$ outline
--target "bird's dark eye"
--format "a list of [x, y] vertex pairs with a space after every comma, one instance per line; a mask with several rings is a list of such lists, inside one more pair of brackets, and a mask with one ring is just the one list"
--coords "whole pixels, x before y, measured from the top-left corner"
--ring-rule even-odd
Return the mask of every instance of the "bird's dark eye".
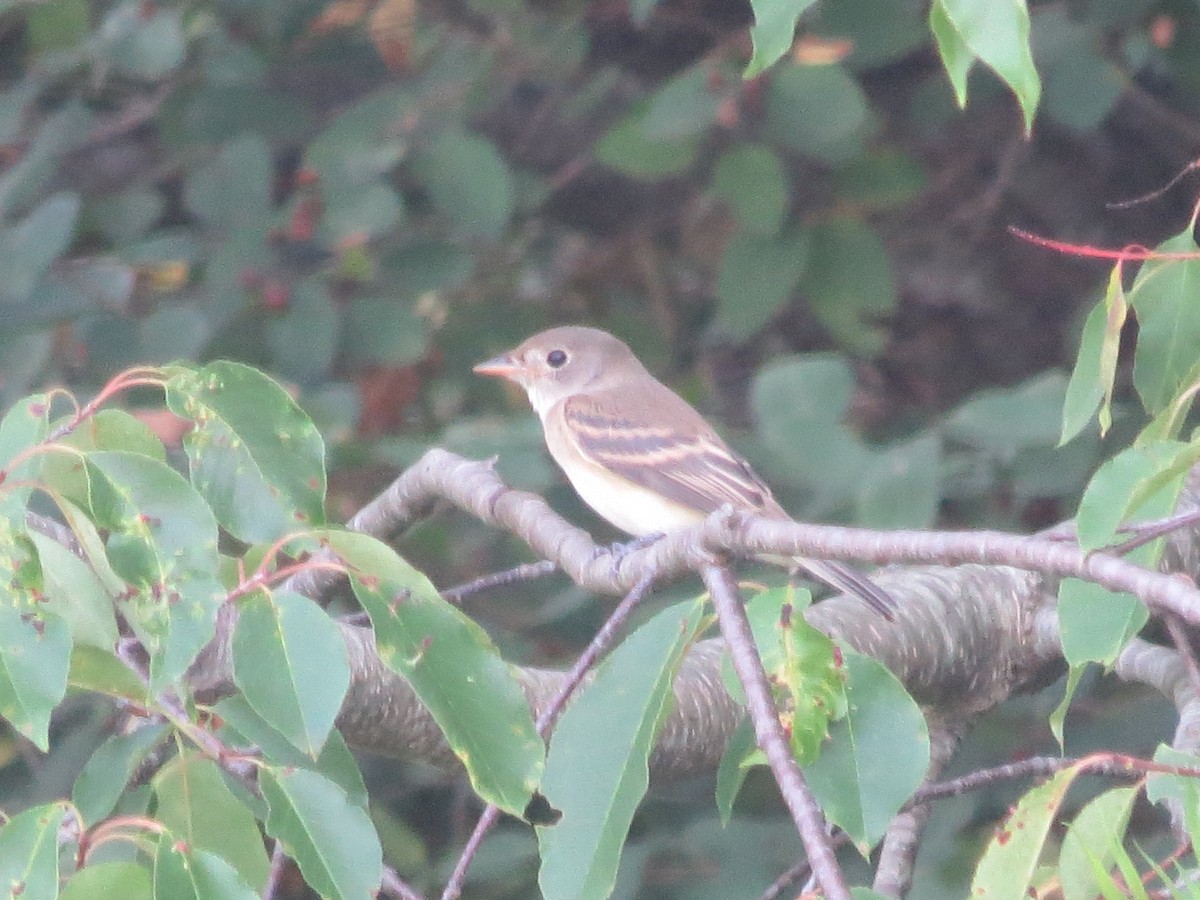
[[567, 361], [568, 357], [566, 352], [560, 349], [554, 349], [549, 351], [546, 357], [547, 364], [552, 368], [557, 369], [564, 365]]

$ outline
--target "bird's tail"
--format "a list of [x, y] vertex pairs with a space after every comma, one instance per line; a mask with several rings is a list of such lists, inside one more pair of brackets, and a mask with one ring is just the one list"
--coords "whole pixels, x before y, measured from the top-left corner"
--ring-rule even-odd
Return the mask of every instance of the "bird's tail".
[[851, 594], [861, 599], [875, 611], [890, 621], [894, 620], [894, 613], [897, 607], [895, 599], [867, 576], [844, 564], [833, 561], [798, 558], [793, 560], [798, 568], [841, 592]]

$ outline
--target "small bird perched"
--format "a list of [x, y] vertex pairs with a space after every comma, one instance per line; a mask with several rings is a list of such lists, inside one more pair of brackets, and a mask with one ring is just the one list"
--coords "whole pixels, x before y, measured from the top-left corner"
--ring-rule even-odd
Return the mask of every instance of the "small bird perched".
[[[473, 367], [478, 374], [509, 379], [523, 388], [540, 419], [548, 449], [579, 495], [596, 513], [621, 530], [638, 537], [669, 532], [696, 524], [726, 503], [774, 519], [791, 519], [747, 461], [730, 448], [694, 408], [650, 374], [624, 343], [599, 329], [569, 326], [550, 329], [530, 337], [513, 350]], [[867, 577], [840, 563], [796, 558], [791, 563], [836, 589], [859, 597], [890, 620], [896, 602]]]

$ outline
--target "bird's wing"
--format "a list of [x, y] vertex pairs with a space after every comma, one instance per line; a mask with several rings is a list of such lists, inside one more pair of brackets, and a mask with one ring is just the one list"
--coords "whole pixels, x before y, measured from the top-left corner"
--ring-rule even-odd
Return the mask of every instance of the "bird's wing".
[[677, 421], [656, 422], [642, 413], [643, 403], [631, 410], [625, 402], [620, 410], [603, 395], [578, 395], [565, 400], [563, 410], [569, 436], [581, 454], [598, 465], [675, 502], [706, 514], [728, 504], [769, 514], [782, 513], [767, 487], [746, 461], [728, 447], [693, 409], [672, 394]]

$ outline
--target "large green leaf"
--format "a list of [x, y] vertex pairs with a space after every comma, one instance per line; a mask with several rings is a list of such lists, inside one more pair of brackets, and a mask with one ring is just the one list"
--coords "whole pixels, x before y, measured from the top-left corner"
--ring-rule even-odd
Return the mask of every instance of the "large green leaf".
[[58, 896], [59, 862], [58, 832], [69, 806], [62, 801], [32, 808], [12, 817], [0, 829], [0, 883], [10, 900], [55, 900]]
[[772, 138], [800, 152], [830, 164], [845, 163], [860, 154], [866, 138], [874, 128], [874, 118], [868, 100], [861, 87], [842, 65], [803, 66], [793, 64], [782, 68], [774, 74], [768, 89], [764, 125], [767, 134]]
[[193, 847], [182, 837], [165, 830], [159, 835], [154, 860], [154, 897], [159, 900], [257, 900], [258, 894], [244, 881], [227, 861], [205, 850]]
[[978, 59], [994, 71], [1014, 92], [1022, 109], [1027, 133], [1031, 128], [1041, 93], [1041, 82], [1035, 66], [1029, 41], [1030, 27], [1029, 13], [1024, 0], [934, 0], [930, 13], [930, 22], [937, 44], [961, 105], [966, 105], [967, 75], [974, 60]]
[[809, 263], [801, 285], [815, 315], [841, 343], [857, 353], [868, 354], [879, 352], [884, 345], [880, 322], [884, 316], [893, 312], [898, 298], [889, 260], [882, 242], [872, 229], [859, 219], [840, 217], [821, 223], [813, 228]]
[[164, 723], [149, 723], [129, 733], [112, 735], [92, 753], [74, 783], [71, 797], [86, 826], [90, 827], [111, 814], [135, 770], [148, 753], [163, 737], [166, 727]]
[[755, 21], [750, 30], [753, 46], [753, 54], [745, 73], [746, 78], [754, 77], [770, 66], [785, 54], [792, 46], [797, 20], [815, 0], [752, 0], [751, 4]]
[[844, 701], [847, 714], [830, 726], [830, 736], [816, 761], [804, 767], [810, 786], [829, 819], [847, 832], [862, 851], [878, 842], [898, 811], [924, 780], [929, 764], [930, 744], [925, 716], [897, 678], [879, 662], [843, 647], [843, 657], [847, 676]]
[[1107, 870], [1115, 854], [1119, 852], [1134, 804], [1140, 792], [1137, 786], [1111, 788], [1088, 803], [1074, 819], [1063, 841], [1059, 862], [1059, 868], [1064, 900], [1089, 900], [1097, 896], [1099, 887], [1096, 868]]
[[233, 794], [216, 764], [192, 752], [185, 752], [174, 758], [156, 773], [152, 783], [156, 799], [156, 817], [175, 835], [186, 842], [189, 851], [205, 850], [220, 858], [237, 872], [241, 880], [260, 891], [267, 882], [269, 865], [257, 821], [248, 809]]
[[73, 237], [75, 224], [80, 209], [80, 199], [75, 193], [57, 193], [47, 199], [17, 224], [8, 228], [0, 228], [0, 270], [5, 274], [0, 283], [0, 307], [21, 302], [28, 298], [51, 265], [65, 252]]
[[119, 898], [123, 900], [154, 900], [150, 870], [146, 867], [134, 862], [116, 861], [118, 862], [92, 863], [74, 873], [63, 889], [60, 900], [96, 900], [100, 898]]
[[22, 610], [4, 595], [9, 592], [0, 588], [0, 715], [44, 752], [48, 752], [48, 730], [51, 713], [65, 695], [71, 650], [70, 630], [65, 620], [47, 611]]
[[788, 184], [783, 167], [777, 155], [767, 147], [755, 144], [741, 144], [727, 151], [718, 161], [714, 169], [711, 189], [713, 194], [727, 203], [743, 228], [750, 232], [766, 235], [776, 234], [783, 223], [789, 201]]
[[196, 655], [214, 634], [216, 612], [226, 593], [218, 579], [217, 525], [209, 506], [184, 478], [160, 461], [121, 451], [99, 451], [86, 456], [90, 474], [92, 510], [96, 523], [109, 529], [107, 556], [117, 574], [139, 590], [123, 604], [122, 611], [151, 653], [151, 689], [156, 692], [182, 676]]
[[542, 860], [539, 883], [546, 900], [585, 900], [610, 896], [621, 852], [633, 815], [648, 785], [648, 758], [662, 723], [671, 706], [673, 680], [701, 621], [703, 606], [700, 600], [668, 608], [634, 633], [604, 662], [587, 688], [570, 705], [558, 723], [551, 742], [542, 789], [550, 803], [563, 814], [557, 824], [537, 827]]
[[[1196, 347], [1200, 345], [1200, 305], [1194, 301], [1200, 288], [1200, 258], [1147, 261], [1139, 271], [1128, 296], [1138, 321], [1138, 335], [1134, 358], [1134, 384], [1147, 410], [1153, 415], [1168, 407], [1179, 391], [1189, 385], [1196, 360]], [[1165, 241], [1155, 248], [1155, 252], [1197, 254], [1198, 249], [1189, 227], [1185, 231]]]
[[114, 610], [114, 597], [107, 589], [104, 582], [87, 563], [56, 540], [36, 532], [30, 532], [29, 537], [36, 548], [43, 577], [43, 590], [48, 603], [48, 609], [62, 618], [68, 624], [74, 645], [86, 644], [109, 651], [116, 650], [118, 631]]
[[350, 684], [350, 670], [339, 628], [311, 599], [285, 590], [269, 594], [257, 593], [240, 601], [240, 614], [233, 642], [234, 681], [257, 713], [310, 757], [318, 758]]
[[375, 895], [382, 878], [382, 855], [377, 835], [366, 811], [350, 801], [340, 787], [311, 770], [285, 769], [263, 769], [260, 784], [269, 809], [266, 825], [267, 833], [281, 842], [287, 854], [295, 860], [307, 883], [327, 900], [359, 900]]
[[378, 540], [360, 534], [329, 532], [324, 535], [334, 550], [352, 566], [351, 587], [372, 620], [379, 657], [408, 681], [445, 734], [450, 745], [465, 766], [474, 788], [484, 799], [515, 815], [521, 815], [536, 788], [543, 764], [544, 746], [536, 732], [525, 697], [483, 629], [441, 598], [430, 581]]
[[324, 442], [308, 417], [276, 382], [246, 365], [219, 360], [194, 371], [181, 371], [167, 384], [167, 403], [173, 411], [195, 423], [185, 440], [192, 482], [209, 502], [221, 525], [245, 542], [270, 541], [288, 532], [322, 523], [324, 516]]
[[718, 303], [715, 319], [715, 327], [737, 339], [746, 339], [761, 329], [779, 312], [791, 296], [810, 257], [810, 234], [803, 230], [795, 230], [776, 236], [766, 236], [749, 232], [739, 232], [729, 243], [722, 258], [716, 288]]
[[455, 231], [467, 237], [496, 239], [500, 237], [508, 225], [514, 207], [514, 185], [509, 168], [492, 144], [477, 135], [461, 132], [445, 132], [415, 154], [412, 163], [414, 174], [426, 189], [437, 208], [446, 215]]

